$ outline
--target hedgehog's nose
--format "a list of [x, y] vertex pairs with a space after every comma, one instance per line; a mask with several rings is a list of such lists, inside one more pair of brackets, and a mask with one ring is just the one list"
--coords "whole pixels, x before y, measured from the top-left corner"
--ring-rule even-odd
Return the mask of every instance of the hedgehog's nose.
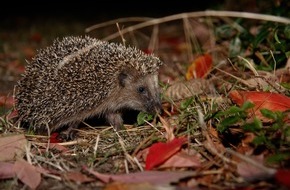
[[156, 103], [155, 101], [155, 105], [154, 109], [156, 110], [154, 110], [156, 114], [157, 113], [160, 114], [162, 109], [161, 101], [157, 101]]
[[154, 114], [156, 113], [160, 114], [162, 109], [161, 101], [160, 100], [156, 101], [152, 100], [148, 105], [149, 105], [147, 108], [147, 112], [152, 113], [150, 114]]

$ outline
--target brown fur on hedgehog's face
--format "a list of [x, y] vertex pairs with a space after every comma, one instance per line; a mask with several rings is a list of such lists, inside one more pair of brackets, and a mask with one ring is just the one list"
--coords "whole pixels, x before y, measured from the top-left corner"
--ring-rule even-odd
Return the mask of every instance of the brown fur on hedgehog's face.
[[123, 99], [122, 108], [125, 108], [152, 113], [160, 112], [161, 108], [160, 91], [159, 93], [158, 77], [157, 73], [148, 74], [144, 76], [140, 76], [138, 72], [130, 70], [130, 71], [125, 70], [120, 73], [118, 78], [119, 84], [120, 89], [119, 94]]

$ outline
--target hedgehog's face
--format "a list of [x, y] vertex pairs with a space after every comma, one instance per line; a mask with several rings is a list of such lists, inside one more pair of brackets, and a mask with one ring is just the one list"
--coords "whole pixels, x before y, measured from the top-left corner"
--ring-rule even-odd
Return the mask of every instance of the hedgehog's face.
[[161, 108], [161, 104], [157, 73], [151, 74], [149, 74], [145, 76], [141, 76], [136, 73], [134, 75], [134, 72], [124, 73], [124, 72], [119, 75], [120, 95], [121, 96], [123, 100], [122, 105], [123, 108], [126, 108], [133, 109], [150, 113], [153, 113], [160, 112]]

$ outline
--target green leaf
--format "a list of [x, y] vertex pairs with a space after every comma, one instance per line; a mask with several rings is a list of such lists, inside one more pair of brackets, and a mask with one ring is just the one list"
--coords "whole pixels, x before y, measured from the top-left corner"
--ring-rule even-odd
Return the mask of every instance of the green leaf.
[[284, 161], [289, 160], [290, 157], [290, 153], [279, 153], [272, 155], [268, 157], [266, 161], [269, 163], [278, 163]]
[[288, 125], [285, 129], [285, 135], [286, 137], [290, 137], [290, 128], [289, 123]]
[[282, 125], [278, 123], [274, 123], [271, 128], [275, 131], [276, 131], [282, 127], [284, 125]]
[[146, 122], [144, 121], [149, 121], [153, 119], [153, 115], [149, 114], [145, 112], [140, 112], [137, 117], [137, 123], [138, 125], [142, 125]]
[[277, 115], [272, 111], [268, 109], [261, 109], [260, 111], [264, 117], [269, 118], [275, 120], [277, 120]]
[[247, 123], [243, 125], [243, 129], [246, 131], [255, 132], [257, 132], [261, 130], [263, 126], [261, 121], [259, 119], [255, 118], [254, 117], [254, 121], [251, 123]]
[[267, 140], [265, 136], [263, 135], [259, 135], [261, 136], [256, 136], [253, 140], [253, 144], [257, 145], [255, 146], [266, 144]]
[[[289, 90], [290, 90], [290, 83], [280, 83], [280, 85]], [[289, 52], [290, 53], [290, 52]], [[289, 55], [290, 55], [290, 54]]]
[[249, 109], [254, 107], [255, 106], [252, 102], [248, 101], [246, 101], [246, 103], [245, 101], [241, 107], [241, 109], [245, 111]]
[[218, 116], [226, 116], [233, 115], [243, 112], [243, 111], [240, 107], [234, 106], [232, 106], [226, 110], [222, 112], [220, 112], [219, 111]]
[[266, 25], [263, 29], [262, 27], [260, 31], [257, 35], [255, 39], [254, 37], [253, 46], [254, 49], [258, 47], [258, 45], [262, 43], [268, 36], [269, 35], [269, 31], [266, 27]]
[[241, 118], [238, 116], [231, 116], [224, 119], [224, 120], [220, 122], [219, 126], [217, 127], [218, 131], [223, 132], [229, 128], [229, 126], [230, 126], [237, 123]]
[[285, 56], [288, 58], [290, 58], [290, 51], [286, 51], [288, 52], [285, 52]]
[[194, 99], [193, 97], [186, 99], [185, 101], [181, 102], [180, 107], [180, 109], [184, 110], [184, 109], [188, 108], [189, 105], [193, 103]]
[[275, 30], [274, 37], [276, 41], [276, 42], [280, 44], [281, 43], [278, 36], [278, 30]]

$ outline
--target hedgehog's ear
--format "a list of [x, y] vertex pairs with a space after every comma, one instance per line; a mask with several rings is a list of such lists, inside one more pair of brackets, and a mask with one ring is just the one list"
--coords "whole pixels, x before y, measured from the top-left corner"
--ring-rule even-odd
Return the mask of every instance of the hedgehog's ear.
[[120, 86], [125, 87], [126, 81], [128, 78], [128, 74], [126, 74], [123, 70], [119, 75], [118, 77], [119, 83]]

